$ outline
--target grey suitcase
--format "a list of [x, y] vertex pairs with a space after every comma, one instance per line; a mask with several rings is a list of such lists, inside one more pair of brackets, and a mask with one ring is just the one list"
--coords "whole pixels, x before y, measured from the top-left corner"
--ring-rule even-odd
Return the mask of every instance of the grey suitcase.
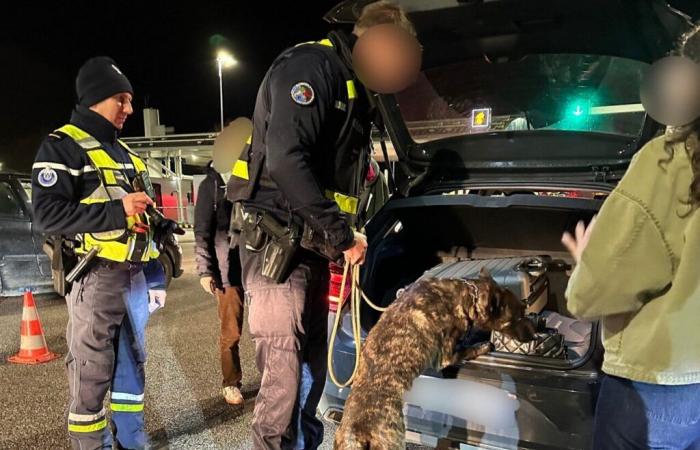
[[511, 258], [480, 260], [465, 260], [443, 263], [425, 272], [421, 278], [433, 277], [440, 279], [477, 279], [482, 268], [488, 270], [495, 281], [501, 286], [510, 290], [528, 306], [527, 313], [538, 313], [542, 311], [547, 303], [549, 291], [549, 284], [545, 274], [548, 261], [543, 257], [521, 257], [519, 258]]

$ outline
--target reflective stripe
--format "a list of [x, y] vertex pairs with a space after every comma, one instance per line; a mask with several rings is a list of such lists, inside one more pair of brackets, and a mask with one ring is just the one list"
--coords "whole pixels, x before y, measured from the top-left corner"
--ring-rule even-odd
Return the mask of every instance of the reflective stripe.
[[86, 425], [82, 425], [68, 424], [68, 428], [69, 432], [88, 433], [101, 430], [105, 428], [107, 424], [106, 419], [102, 419], [101, 421], [94, 424]]
[[144, 399], [144, 394], [135, 394], [115, 392], [111, 392], [111, 399], [114, 400], [124, 400], [129, 401], [142, 402]]
[[296, 47], [303, 45], [316, 44], [329, 47], [334, 47], [334, 46], [331, 40], [326, 38], [319, 41], [309, 41], [300, 43], [295, 46]]
[[334, 200], [342, 212], [349, 214], [356, 214], [358, 209], [359, 199], [355, 197], [331, 191], [326, 191], [326, 197], [331, 200]]
[[241, 160], [237, 160], [234, 165], [232, 172], [232, 175], [242, 179], [249, 180], [248, 165], [246, 161]]
[[251, 135], [247, 138], [246, 143], [247, 145], [251, 145], [252, 141], [252, 135]]
[[73, 169], [63, 164], [58, 163], [44, 162], [35, 162], [31, 168], [36, 169], [52, 168], [52, 169], [65, 171], [74, 176], [80, 176], [85, 173], [95, 171], [94, 167], [90, 166], [85, 166], [80, 169]]
[[111, 403], [111, 410], [115, 412], [142, 412], [144, 408], [144, 403], [134, 404], [129, 404]]
[[357, 94], [355, 86], [353, 80], [347, 80], [346, 82], [348, 98], [349, 100], [357, 98]]
[[105, 150], [101, 149], [96, 149], [87, 151], [88, 156], [95, 166], [101, 169], [112, 169], [119, 170], [124, 168], [123, 165], [114, 161]]
[[335, 108], [340, 110], [344, 112], [346, 112], [347, 108], [347, 106], [344, 102], [340, 101], [336, 101], [335, 104]]
[[83, 148], [87, 150], [98, 148], [102, 145], [97, 140], [87, 133], [74, 125], [69, 124], [62, 127], [57, 130], [66, 134], [72, 138], [75, 142]]
[[95, 414], [85, 414], [69, 413], [68, 419], [72, 421], [79, 422], [91, 422], [99, 419], [104, 417], [106, 412], [103, 408], [99, 413]]
[[118, 183], [117, 182], [114, 170], [107, 169], [103, 171], [105, 182], [105, 183], [109, 185], [115, 185]]

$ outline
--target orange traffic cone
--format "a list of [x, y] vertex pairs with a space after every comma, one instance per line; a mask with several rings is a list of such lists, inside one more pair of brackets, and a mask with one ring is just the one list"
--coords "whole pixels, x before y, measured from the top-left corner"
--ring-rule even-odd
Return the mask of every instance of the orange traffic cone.
[[46, 343], [43, 330], [31, 290], [27, 290], [24, 295], [23, 312], [22, 316], [20, 336], [21, 336], [20, 350], [17, 354], [9, 358], [9, 362], [19, 364], [37, 364], [47, 362], [55, 359], [60, 356], [49, 351]]

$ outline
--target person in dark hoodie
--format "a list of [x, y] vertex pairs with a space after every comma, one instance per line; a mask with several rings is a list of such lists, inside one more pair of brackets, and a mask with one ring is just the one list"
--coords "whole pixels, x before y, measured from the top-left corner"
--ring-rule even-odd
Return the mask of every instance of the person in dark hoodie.
[[[155, 202], [143, 192], [134, 192], [132, 185], [136, 175], [148, 173], [144, 162], [117, 137], [132, 112], [133, 87], [111, 57], [97, 57], [89, 60], [81, 67], [76, 80], [77, 104], [69, 123], [49, 134], [39, 148], [32, 170], [33, 203], [35, 222], [39, 230], [51, 235], [65, 236], [75, 243], [75, 254], [82, 255], [98, 253], [92, 263], [72, 285], [67, 301], [69, 319], [67, 329], [68, 354], [66, 358], [69, 391], [68, 430], [73, 449], [113, 449], [113, 439], [107, 424], [103, 398], [111, 391], [111, 421], [116, 432], [117, 448], [142, 449], [149, 446], [144, 424], [145, 346], [145, 328], [149, 313], [149, 294], [152, 304], [164, 304], [163, 274], [157, 258], [159, 254], [156, 243], [158, 231], [145, 212]], [[146, 280], [143, 267], [148, 266], [148, 272], [161, 281]]]
[[[199, 186], [195, 210], [195, 222], [194, 226], [197, 269], [203, 289], [217, 299], [220, 324], [220, 335], [219, 340], [221, 367], [223, 378], [223, 395], [226, 402], [234, 405], [243, 403], [244, 399], [240, 391], [242, 376], [239, 348], [243, 322], [243, 295], [240, 260], [237, 248], [230, 248], [228, 232], [232, 205], [226, 198], [225, 191], [226, 185], [222, 176], [210, 161], [205, 170], [206, 177]], [[229, 170], [223, 175], [229, 175]]]

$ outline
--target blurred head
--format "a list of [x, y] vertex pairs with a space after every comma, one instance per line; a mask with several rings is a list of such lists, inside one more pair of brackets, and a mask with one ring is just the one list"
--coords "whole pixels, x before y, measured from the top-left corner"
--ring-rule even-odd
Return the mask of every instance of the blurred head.
[[407, 88], [415, 82], [420, 72], [422, 57], [422, 51], [418, 42], [415, 37], [397, 25], [389, 24], [383, 24], [374, 26], [364, 31], [357, 41], [353, 49], [353, 68], [359, 79], [366, 87], [375, 92], [383, 94], [391, 94], [400, 92]]
[[219, 135], [215, 141], [212, 152], [213, 164], [214, 169], [221, 174], [230, 174], [234, 164], [239, 158], [248, 140], [252, 133], [253, 125], [250, 119], [243, 117], [239, 117], [229, 123]]
[[477, 298], [473, 303], [473, 307], [469, 309], [469, 317], [476, 326], [484, 330], [492, 330], [501, 332], [507, 336], [522, 341], [529, 341], [535, 338], [536, 330], [534, 323], [525, 317], [526, 305], [510, 291], [499, 286], [483, 268], [478, 282], [478, 293]]
[[[667, 159], [660, 161], [660, 165], [667, 163], [674, 157], [675, 148], [676, 144], [683, 143], [690, 158], [693, 174], [693, 179], [689, 188], [689, 197], [686, 202], [690, 207], [688, 214], [692, 213], [696, 208], [700, 207], [700, 118], [695, 117], [693, 122], [685, 125], [667, 127], [666, 136], [666, 151], [669, 156]], [[697, 65], [700, 64], [700, 26], [698, 26], [683, 36], [677, 49], [675, 54], [691, 61]], [[698, 86], [692, 86], [691, 92], [698, 92]]]
[[87, 107], [101, 115], [113, 124], [115, 128], [121, 130], [128, 116], [134, 112], [131, 103], [133, 99], [133, 89], [128, 79], [117, 66], [115, 61], [108, 57], [95, 57], [88, 60], [81, 66], [76, 79], [76, 92], [79, 106]]
[[400, 92], [412, 84], [416, 79], [420, 70], [422, 55], [421, 48], [416, 38], [416, 33], [414, 28], [403, 9], [392, 3], [385, 1], [379, 1], [367, 5], [356, 22], [353, 32], [359, 37], [353, 49], [353, 67], [359, 79], [366, 87], [375, 92], [387, 94]]
[[416, 33], [415, 29], [403, 9], [399, 6], [384, 0], [368, 4], [363, 9], [360, 16], [356, 22], [353, 31], [359, 38], [366, 30], [377, 25], [392, 24], [397, 26], [415, 37]]

